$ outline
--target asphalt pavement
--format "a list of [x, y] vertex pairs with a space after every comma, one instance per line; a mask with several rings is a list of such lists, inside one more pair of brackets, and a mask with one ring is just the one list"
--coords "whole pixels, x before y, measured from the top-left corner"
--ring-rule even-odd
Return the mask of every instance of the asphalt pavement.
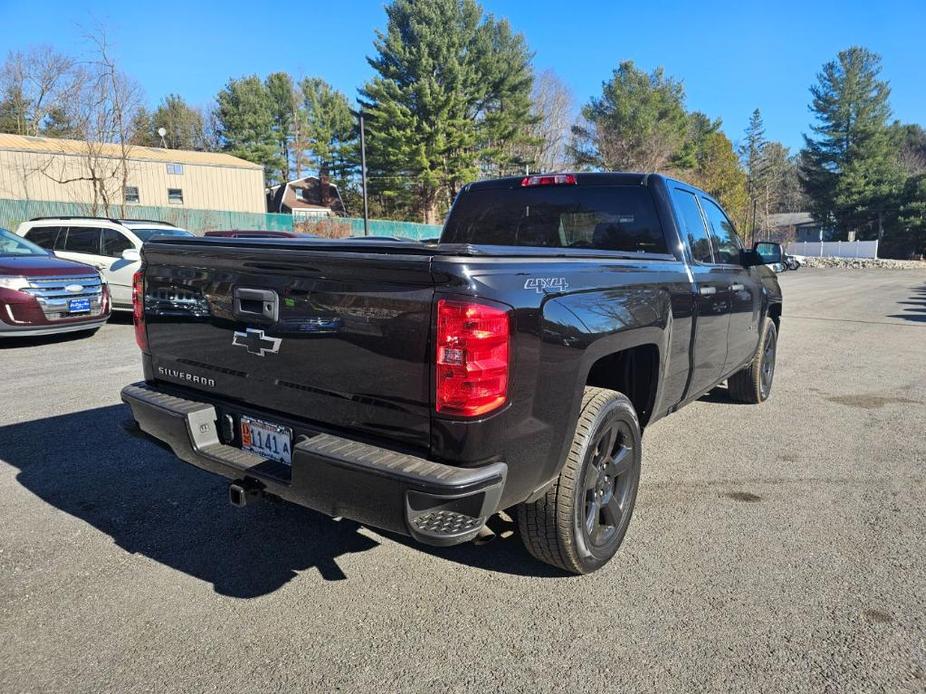
[[110, 322], [94, 336], [0, 344], [0, 692], [498, 691], [925, 691], [926, 682], [926, 272], [802, 270], [781, 275], [785, 304], [773, 398], [759, 407], [733, 404], [722, 388], [646, 430], [642, 478], [636, 512], [623, 546], [612, 564], [588, 577], [569, 577], [533, 560], [504, 520], [494, 522], [501, 536], [486, 545], [436, 549], [279, 502], [236, 510], [227, 503], [226, 482], [175, 460], [167, 451], [124, 434], [119, 388], [142, 377], [130, 323]]

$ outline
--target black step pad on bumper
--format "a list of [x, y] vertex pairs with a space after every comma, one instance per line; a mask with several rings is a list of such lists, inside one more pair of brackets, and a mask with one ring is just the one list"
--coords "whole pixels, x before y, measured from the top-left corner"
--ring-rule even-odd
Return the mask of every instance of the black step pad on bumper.
[[268, 462], [260, 456], [219, 442], [216, 408], [208, 403], [177, 397], [141, 383], [123, 388], [122, 398], [130, 407], [141, 430], [166, 443], [181, 460], [231, 479], [258, 483], [263, 491], [333, 516], [342, 516], [370, 525], [410, 535], [427, 544], [450, 545], [472, 539], [499, 504], [508, 468], [501, 462], [474, 468], [461, 468], [329, 434], [296, 429], [291, 478], [288, 482], [262, 472]]

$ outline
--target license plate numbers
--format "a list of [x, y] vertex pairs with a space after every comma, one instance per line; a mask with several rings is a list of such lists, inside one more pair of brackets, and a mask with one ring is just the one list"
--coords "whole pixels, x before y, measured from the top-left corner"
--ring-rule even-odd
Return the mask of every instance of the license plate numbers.
[[90, 298], [78, 298], [69, 300], [68, 305], [68, 313], [82, 313], [89, 312], [91, 308]]
[[292, 447], [292, 432], [290, 428], [246, 416], [241, 416], [240, 421], [241, 448], [269, 459], [291, 465]]

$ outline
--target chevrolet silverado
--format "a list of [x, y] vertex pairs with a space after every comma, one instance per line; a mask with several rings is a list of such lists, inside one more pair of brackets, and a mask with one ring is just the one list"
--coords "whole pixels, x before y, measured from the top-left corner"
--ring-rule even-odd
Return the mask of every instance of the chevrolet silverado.
[[642, 429], [725, 382], [732, 400], [758, 404], [770, 396], [783, 297], [769, 264], [781, 261], [781, 248], [768, 242], [745, 249], [718, 201], [690, 185], [657, 174], [577, 173], [504, 178], [467, 184], [456, 197], [438, 244], [380, 241], [358, 244], [343, 240], [158, 238], [143, 245], [143, 269], [134, 278], [136, 337], [142, 352], [144, 379], [121, 392], [142, 432], [167, 444], [180, 459], [228, 478], [231, 503], [240, 506], [270, 495], [440, 546], [472, 540], [496, 511], [511, 510], [529, 553], [570, 573], [589, 573], [614, 556], [628, 528], [640, 478]]

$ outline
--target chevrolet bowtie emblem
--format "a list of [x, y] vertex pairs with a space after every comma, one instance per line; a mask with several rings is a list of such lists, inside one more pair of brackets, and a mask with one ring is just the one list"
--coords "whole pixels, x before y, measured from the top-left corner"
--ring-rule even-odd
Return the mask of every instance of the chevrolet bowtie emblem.
[[273, 354], [278, 352], [282, 341], [280, 338], [267, 337], [263, 330], [249, 328], [244, 332], [235, 331], [233, 335], [233, 345], [245, 347], [249, 354], [253, 354], [262, 357], [269, 353]]

